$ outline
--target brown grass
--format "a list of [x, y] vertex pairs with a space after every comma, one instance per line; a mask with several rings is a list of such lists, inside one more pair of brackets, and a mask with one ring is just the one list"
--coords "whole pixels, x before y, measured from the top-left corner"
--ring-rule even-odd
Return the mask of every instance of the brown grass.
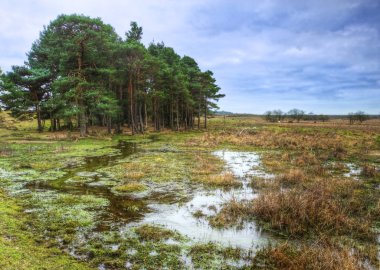
[[371, 229], [369, 217], [370, 212], [366, 195], [359, 191], [359, 182], [347, 179], [343, 180], [331, 179], [317, 179], [309, 184], [296, 187], [285, 191], [275, 190], [263, 192], [253, 203], [251, 214], [268, 223], [272, 229], [277, 230], [284, 231], [291, 235], [303, 235], [309, 233], [346, 234], [350, 235], [355, 234], [357, 238], [364, 239], [373, 239], [374, 235]]
[[279, 125], [279, 127], [268, 125], [254, 131], [253, 133], [245, 132], [241, 133], [241, 129], [231, 129], [218, 132], [206, 133], [198, 139], [192, 139], [192, 142], [202, 146], [216, 145], [226, 143], [244, 147], [248, 146], [253, 147], [258, 147], [268, 149], [275, 149], [303, 151], [306, 155], [312, 152], [324, 152], [328, 158], [341, 159], [345, 157], [354, 150], [356, 152], [367, 152], [374, 147], [375, 142], [374, 138], [375, 134], [372, 130], [344, 130], [332, 126], [320, 130], [317, 126], [308, 125], [301, 127]]
[[348, 249], [336, 247], [331, 245], [325, 244], [303, 245], [298, 248], [287, 243], [276, 246], [269, 246], [259, 251], [253, 259], [253, 269], [277, 269], [300, 270], [308, 269], [313, 270], [352, 270], [363, 269], [359, 260], [354, 256], [351, 253]]
[[224, 173], [213, 175], [205, 175], [199, 178], [198, 177], [198, 181], [202, 182], [202, 183], [213, 186], [227, 187], [236, 186], [240, 186], [241, 182], [238, 181], [231, 172], [222, 172]]
[[320, 162], [317, 158], [314, 153], [310, 152], [306, 152], [304, 151], [299, 154], [297, 154], [292, 162], [294, 164], [297, 166], [301, 166], [302, 167], [306, 165], [315, 165], [320, 164]]
[[140, 180], [145, 177], [145, 173], [141, 171], [127, 171], [126, 173], [125, 171], [124, 178], [126, 179], [136, 181]]
[[306, 177], [303, 171], [298, 169], [291, 169], [288, 173], [282, 174], [274, 179], [277, 181], [286, 186], [288, 186], [302, 183], [302, 182], [306, 181]]
[[158, 226], [148, 224], [144, 224], [139, 227], [135, 228], [135, 231], [138, 236], [140, 240], [147, 241], [157, 241], [166, 240], [170, 238], [177, 239], [181, 238], [177, 235], [179, 234], [174, 231]]
[[378, 173], [375, 166], [367, 164], [366, 164], [364, 165], [363, 165], [361, 173], [362, 176], [371, 178], [376, 176]]
[[206, 155], [198, 154], [196, 157], [196, 161], [192, 170], [192, 180], [203, 183], [208, 185], [215, 186], [225, 187], [238, 186], [242, 184], [235, 178], [232, 172], [228, 171], [221, 172], [223, 168], [224, 163], [218, 158], [214, 156], [210, 155]]
[[197, 153], [196, 158], [195, 166], [192, 172], [197, 175], [205, 175], [214, 174], [219, 172], [223, 169], [222, 168], [221, 160], [214, 156], [198, 154]]
[[249, 210], [248, 204], [247, 203], [236, 200], [236, 198], [233, 198], [223, 206], [221, 210], [217, 215], [210, 218], [209, 221], [210, 225], [214, 227], [218, 227], [220, 228], [233, 225], [236, 225]]

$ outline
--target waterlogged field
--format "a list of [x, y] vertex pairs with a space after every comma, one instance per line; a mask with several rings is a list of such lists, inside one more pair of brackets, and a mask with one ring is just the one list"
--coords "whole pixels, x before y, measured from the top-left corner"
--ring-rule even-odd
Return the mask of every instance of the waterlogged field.
[[267, 124], [256, 118], [211, 118], [208, 131], [164, 132], [134, 136], [124, 135], [107, 136], [99, 131], [84, 139], [79, 139], [75, 133], [34, 133], [30, 123], [16, 121], [3, 114], [3, 124], [0, 135], [0, 269], [379, 269], [380, 213], [380, 122], [372, 120], [360, 125], [348, 125], [342, 121], [319, 123]]

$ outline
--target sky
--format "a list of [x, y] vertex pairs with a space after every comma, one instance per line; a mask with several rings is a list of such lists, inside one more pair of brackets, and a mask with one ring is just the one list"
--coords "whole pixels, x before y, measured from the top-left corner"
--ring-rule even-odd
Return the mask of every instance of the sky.
[[106, 0], [0, 0], [0, 68], [4, 71], [9, 71], [12, 65], [22, 65], [33, 41], [37, 40], [40, 31], [60, 14], [82, 14], [93, 17], [100, 17], [104, 22], [113, 26], [118, 34], [123, 37], [128, 30], [131, 21], [136, 21], [143, 29], [143, 43], [147, 45], [151, 42], [164, 42], [166, 46], [173, 47], [178, 54], [191, 56], [197, 61], [202, 70], [211, 70], [226, 97], [219, 101], [220, 109], [237, 113], [263, 113], [268, 110], [279, 109], [286, 112], [293, 108], [297, 108], [318, 114], [344, 114], [361, 110], [371, 114], [380, 114], [380, 0], [185, 0]]

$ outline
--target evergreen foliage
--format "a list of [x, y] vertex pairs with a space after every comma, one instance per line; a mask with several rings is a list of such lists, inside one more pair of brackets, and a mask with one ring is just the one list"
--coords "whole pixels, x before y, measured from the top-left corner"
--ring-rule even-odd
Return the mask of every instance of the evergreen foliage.
[[124, 40], [118, 36], [112, 26], [103, 23], [101, 19], [74, 14], [72, 15], [61, 15], [44, 28], [39, 37], [33, 44], [24, 66], [14, 66], [11, 72], [1, 74], [0, 99], [4, 107], [11, 110], [14, 114], [33, 112], [37, 113], [38, 131], [44, 130], [42, 122], [50, 118], [52, 131], [64, 128], [79, 128], [82, 136], [87, 134], [89, 125], [107, 126], [110, 133], [113, 127], [119, 133], [125, 124], [131, 129], [132, 134], [145, 132], [148, 126], [152, 122], [155, 130], [170, 128], [174, 130], [193, 128], [197, 125], [200, 129], [200, 119], [204, 116], [204, 127], [207, 128], [207, 117], [209, 110], [217, 107], [214, 101], [223, 97], [211, 71], [202, 72], [194, 59], [188, 56], [181, 57], [171, 48], [161, 43], [152, 43], [146, 48], [141, 42], [143, 30], [136, 22], [132, 22]]

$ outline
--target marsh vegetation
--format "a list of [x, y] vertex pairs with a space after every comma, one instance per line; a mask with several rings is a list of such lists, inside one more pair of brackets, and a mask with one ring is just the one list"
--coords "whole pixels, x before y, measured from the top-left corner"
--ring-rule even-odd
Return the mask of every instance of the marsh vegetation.
[[79, 139], [71, 132], [37, 133], [29, 121], [18, 121], [2, 111], [3, 127], [0, 134], [0, 176], [1, 196], [0, 269], [42, 269], [38, 261], [44, 260], [47, 269], [375, 269], [379, 267], [380, 173], [379, 139], [380, 123], [376, 120], [370, 120], [361, 125], [350, 125], [345, 121], [333, 121], [317, 123], [266, 123], [262, 119], [250, 117], [209, 118], [209, 129], [201, 131], [161, 131], [132, 136], [127, 134], [109, 135], [105, 132]]

